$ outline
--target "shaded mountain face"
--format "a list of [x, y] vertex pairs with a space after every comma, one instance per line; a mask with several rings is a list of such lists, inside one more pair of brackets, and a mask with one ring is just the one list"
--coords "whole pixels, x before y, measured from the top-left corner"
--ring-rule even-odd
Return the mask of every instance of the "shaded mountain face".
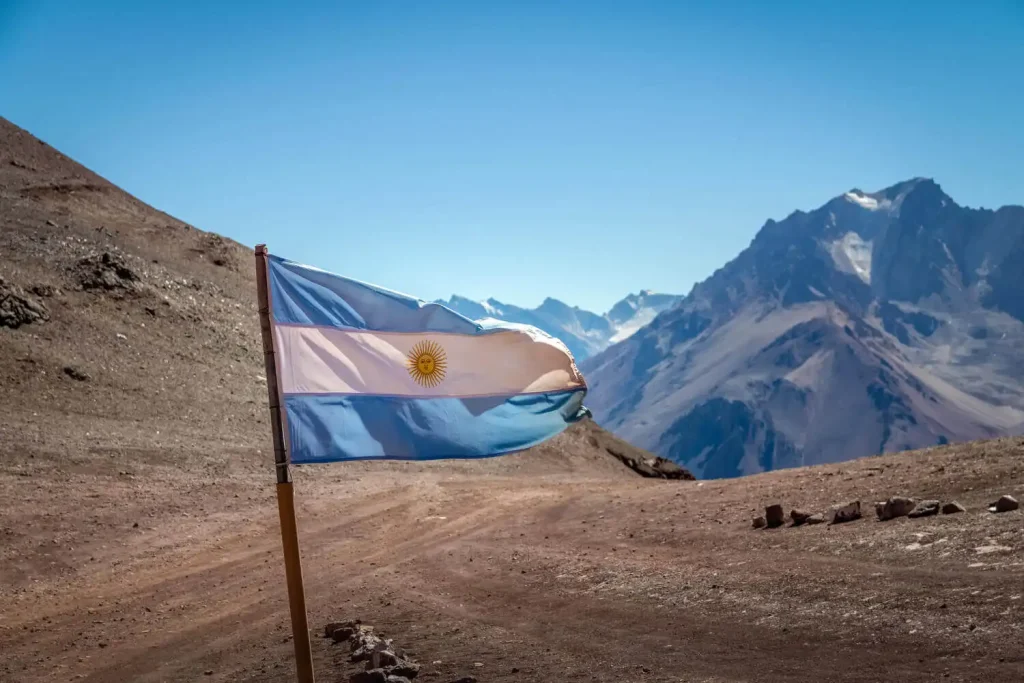
[[587, 359], [612, 344], [626, 339], [661, 313], [682, 300], [680, 295], [658, 294], [646, 290], [636, 294], [631, 294], [619, 302], [607, 314], [599, 315], [548, 297], [538, 308], [527, 309], [503, 303], [494, 299], [478, 302], [453, 294], [448, 301], [440, 300], [438, 302], [473, 320], [492, 318], [512, 322], [532, 325], [563, 341], [577, 360]]
[[581, 364], [591, 389], [587, 404], [600, 422], [627, 439], [686, 466], [700, 477], [730, 477], [783, 467], [842, 461], [865, 455], [1024, 432], [1024, 208], [1012, 205], [995, 211], [960, 207], [930, 179], [914, 179], [872, 194], [852, 189], [811, 212], [798, 211], [781, 221], [767, 221], [748, 248], [642, 330]]
[[[192, 471], [198, 479], [242, 468], [261, 468], [273, 482], [266, 386], [257, 311], [253, 251], [238, 243], [197, 229], [145, 204], [0, 117], [0, 406], [0, 458], [50, 460], [65, 471], [88, 471], [130, 463]], [[656, 458], [617, 439], [588, 421], [522, 454], [483, 461], [442, 462], [429, 466], [513, 473], [572, 472], [587, 476], [637, 476], [624, 464], [656, 462]]]

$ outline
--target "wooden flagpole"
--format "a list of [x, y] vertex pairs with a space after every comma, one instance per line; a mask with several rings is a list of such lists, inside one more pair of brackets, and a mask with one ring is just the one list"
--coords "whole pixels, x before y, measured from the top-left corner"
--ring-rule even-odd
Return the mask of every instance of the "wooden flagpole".
[[268, 282], [267, 247], [261, 244], [256, 246], [255, 251], [259, 314], [264, 353], [277, 483], [276, 487], [288, 594], [298, 678], [299, 683], [315, 683], [299, 551], [292, 484], [289, 468], [287, 445], [284, 434], [274, 342], [270, 318], [270, 298]]

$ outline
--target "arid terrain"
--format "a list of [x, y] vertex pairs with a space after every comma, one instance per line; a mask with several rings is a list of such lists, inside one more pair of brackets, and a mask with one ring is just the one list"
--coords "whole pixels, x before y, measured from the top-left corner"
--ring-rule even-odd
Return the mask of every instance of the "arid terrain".
[[[986, 506], [1004, 493], [1024, 499], [1024, 438], [1009, 438], [723, 480], [671, 481], [638, 477], [609, 452], [644, 457], [588, 421], [530, 452], [483, 461], [339, 464], [295, 469], [299, 532], [318, 681], [344, 681], [360, 667], [347, 662], [348, 648], [320, 637], [327, 622], [359, 618], [395, 640], [423, 666], [417, 679], [447, 683], [471, 676], [482, 682], [638, 681], [735, 682], [1024, 681], [1024, 510], [992, 514]], [[294, 664], [276, 508], [251, 252], [148, 207], [0, 118], [0, 456], [0, 681], [294, 681]], [[854, 500], [865, 502], [865, 517], [854, 522], [754, 530], [750, 521], [772, 503], [819, 513]], [[964, 513], [878, 522], [871, 504], [897, 494], [963, 503]]]

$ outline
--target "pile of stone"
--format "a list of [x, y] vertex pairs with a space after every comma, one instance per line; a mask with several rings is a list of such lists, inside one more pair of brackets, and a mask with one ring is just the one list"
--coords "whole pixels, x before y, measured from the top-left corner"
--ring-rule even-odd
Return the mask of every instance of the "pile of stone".
[[402, 650], [394, 646], [393, 641], [375, 633], [373, 626], [362, 624], [359, 620], [329, 623], [325, 628], [325, 636], [337, 643], [347, 642], [352, 650], [348, 660], [354, 663], [365, 663], [365, 670], [357, 672], [350, 677], [350, 683], [408, 683], [419, 674], [420, 665], [406, 656]]

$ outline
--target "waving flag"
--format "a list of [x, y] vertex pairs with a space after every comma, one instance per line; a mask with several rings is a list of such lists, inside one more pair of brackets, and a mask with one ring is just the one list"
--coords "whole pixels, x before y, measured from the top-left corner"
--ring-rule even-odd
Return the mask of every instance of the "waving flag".
[[561, 432], [566, 426], [589, 413], [582, 405], [586, 384], [565, 344], [534, 327], [491, 320], [472, 321], [445, 307], [268, 255], [269, 303], [278, 377], [291, 463], [298, 464], [348, 460], [470, 458], [499, 455], [531, 447]]

